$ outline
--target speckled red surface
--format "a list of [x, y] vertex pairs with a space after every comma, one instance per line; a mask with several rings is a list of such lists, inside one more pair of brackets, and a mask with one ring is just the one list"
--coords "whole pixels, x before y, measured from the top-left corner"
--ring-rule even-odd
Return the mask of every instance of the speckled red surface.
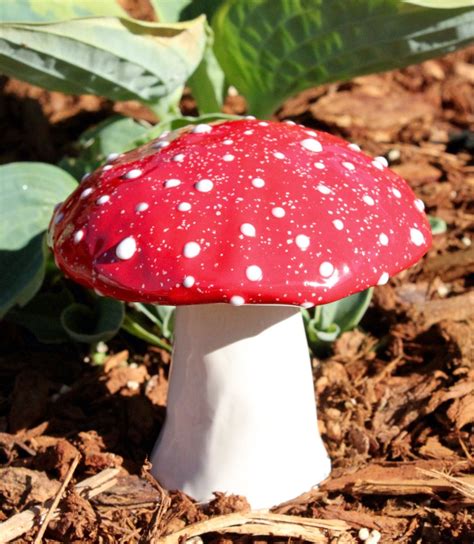
[[57, 263], [71, 278], [105, 295], [124, 300], [180, 304], [221, 302], [297, 304], [308, 306], [330, 302], [377, 284], [385, 283], [388, 278], [418, 261], [431, 245], [431, 231], [421, 203], [403, 180], [387, 168], [382, 159], [367, 156], [355, 146], [333, 136], [298, 125], [245, 119], [212, 125], [201, 125], [170, 134], [114, 159], [87, 177], [70, 197], [56, 211], [49, 230]]

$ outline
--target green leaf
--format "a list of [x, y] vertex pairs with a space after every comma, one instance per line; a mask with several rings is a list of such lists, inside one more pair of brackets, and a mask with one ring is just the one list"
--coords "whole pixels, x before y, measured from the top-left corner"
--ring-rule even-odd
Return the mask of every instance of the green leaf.
[[148, 23], [127, 18], [97, 17], [39, 24], [17, 23], [0, 23], [0, 70], [6, 74], [45, 88], [72, 94], [97, 94], [116, 100], [137, 99], [152, 105], [170, 94], [186, 81], [195, 70], [202, 58], [206, 41], [204, 16], [186, 23], [166, 24]]
[[23, 306], [34, 296], [41, 286], [45, 273], [45, 266], [47, 254], [47, 249], [44, 243], [44, 237], [43, 233], [39, 233], [30, 240], [23, 248], [15, 250], [8, 250], [0, 249], [0, 319], [16, 304]]
[[446, 222], [442, 219], [434, 216], [429, 215], [428, 217], [432, 233], [434, 235], [444, 234], [447, 230], [447, 226]]
[[62, 325], [60, 317], [62, 312], [74, 302], [72, 295], [66, 288], [57, 293], [40, 293], [33, 298], [24, 308], [11, 310], [7, 316], [8, 320], [17, 324], [25, 327], [33, 333], [39, 341], [46, 343], [57, 343], [67, 341], [69, 338]]
[[157, 335], [152, 332], [145, 326], [140, 322], [135, 319], [128, 313], [127, 313], [123, 322], [122, 327], [125, 331], [134, 336], [152, 345], [162, 348], [169, 352], [172, 352], [171, 346]]
[[448, 9], [468, 7], [473, 7], [474, 5], [473, 0], [401, 0], [404, 2], [409, 4], [413, 4], [426, 7], [435, 8]]
[[342, 333], [357, 326], [365, 313], [370, 303], [372, 296], [373, 289], [371, 288], [352, 295], [335, 302], [317, 307], [320, 312], [319, 321], [321, 326], [321, 330], [327, 330], [332, 324], [336, 323]]
[[71, 176], [56, 166], [33, 162], [22, 162], [0, 166], [0, 187], [2, 197], [0, 201], [0, 250], [14, 250], [22, 248], [28, 244], [32, 238], [46, 229], [56, 204], [64, 200], [75, 188], [77, 183]]
[[453, 51], [471, 42], [474, 36], [474, 9], [436, 9], [405, 3], [398, 0], [226, 0], [214, 16], [212, 25], [215, 35], [214, 52], [228, 79], [247, 99], [250, 112], [259, 117], [268, 117], [290, 96], [311, 86], [338, 80], [346, 80], [359, 75], [398, 68]]
[[0, 204], [0, 318], [16, 304], [24, 305], [33, 297], [40, 287], [44, 278], [47, 252], [44, 242], [44, 233], [49, 223], [55, 204], [63, 200], [74, 190], [76, 183], [70, 175], [55, 166], [39, 163], [12, 163], [0, 167], [0, 189], [1, 193]]
[[195, 72], [192, 75], [188, 82], [198, 106], [199, 112], [203, 114], [219, 111], [222, 106], [224, 98], [225, 80], [225, 75], [216, 58], [213, 49], [213, 39], [212, 30], [208, 27], [208, 39], [202, 60]]
[[159, 21], [164, 22], [172, 22], [183, 21], [195, 18], [204, 13], [210, 22], [214, 13], [223, 1], [221, 0], [151, 0], [151, 3], [158, 17]]
[[126, 16], [126, 12], [121, 8], [115, 0], [8, 0], [2, 0], [0, 7], [0, 21], [5, 22], [42, 22], [63, 20], [78, 17], [103, 16]]
[[150, 129], [150, 125], [125, 117], [117, 115], [109, 118], [84, 132], [76, 143], [77, 157], [66, 157], [62, 159], [59, 165], [73, 175], [76, 179], [80, 180], [84, 174], [92, 171], [102, 164], [111, 153], [121, 153], [134, 148], [134, 141]]
[[106, 341], [113, 337], [118, 332], [122, 325], [125, 315], [124, 306], [122, 302], [113, 299], [98, 297], [94, 309], [86, 305], [78, 303], [73, 303], [64, 310], [61, 315], [61, 323], [68, 336], [75, 341], [92, 344], [101, 341]]

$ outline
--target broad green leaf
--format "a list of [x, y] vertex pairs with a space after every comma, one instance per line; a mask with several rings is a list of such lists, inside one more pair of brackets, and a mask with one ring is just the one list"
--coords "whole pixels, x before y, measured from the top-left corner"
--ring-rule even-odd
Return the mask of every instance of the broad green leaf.
[[474, 0], [401, 0], [404, 2], [409, 4], [413, 4], [426, 7], [434, 8], [449, 9], [467, 7], [474, 7]]
[[2, 318], [11, 308], [17, 304], [21, 306], [25, 305], [36, 293], [40, 288], [44, 278], [47, 249], [44, 243], [44, 235], [40, 232], [30, 240], [23, 248], [15, 250], [10, 250], [0, 249], [0, 318]]
[[337, 324], [341, 332], [347, 331], [357, 326], [365, 313], [372, 297], [373, 288], [366, 290], [344, 298], [335, 302], [321, 306], [317, 308], [320, 312], [319, 319], [321, 330], [327, 330], [333, 324]]
[[113, 299], [99, 297], [96, 302], [94, 309], [84, 304], [74, 303], [67, 307], [61, 314], [61, 323], [68, 336], [75, 341], [92, 344], [101, 341], [105, 341], [111, 338], [118, 332], [122, 325], [125, 313], [123, 303]]
[[59, 22], [35, 24], [21, 23], [0, 23], [0, 72], [16, 77], [45, 88], [72, 94], [97, 94], [116, 100], [137, 99], [152, 105], [170, 94], [187, 80], [201, 61], [206, 41], [204, 16], [186, 23], [164, 24], [144, 22], [131, 19], [110, 17], [75, 19]]
[[0, 250], [18, 250], [27, 245], [33, 237], [42, 232], [47, 228], [55, 205], [65, 199], [75, 188], [78, 183], [67, 173], [53, 165], [31, 162], [22, 162], [0, 166]]
[[12, 163], [0, 167], [0, 317], [16, 304], [23, 306], [33, 297], [40, 287], [44, 278], [47, 252], [44, 242], [44, 233], [49, 223], [55, 205], [66, 198], [74, 189], [77, 184], [69, 174], [52, 165], [30, 162], [32, 163]]
[[4, 22], [8, 21], [13, 22], [41, 22], [62, 20], [79, 17], [102, 16], [127, 16], [126, 12], [120, 7], [116, 0], [2, 0], [0, 6], [0, 21]]
[[221, 113], [216, 113], [212, 114], [206, 114], [198, 117], [182, 116], [171, 117], [159, 123], [134, 141], [134, 147], [144, 144], [160, 136], [163, 132], [176, 130], [189, 125], [203, 123], [210, 123], [216, 121], [234, 120], [241, 119], [241, 116]]
[[195, 18], [204, 13], [210, 22], [214, 13], [223, 1], [221, 0], [151, 0], [151, 3], [157, 15], [160, 22], [174, 22], [183, 21]]
[[213, 39], [212, 30], [208, 27], [208, 39], [202, 60], [196, 70], [189, 79], [188, 84], [191, 88], [193, 96], [197, 103], [200, 114], [204, 114], [219, 111], [222, 106], [224, 98], [225, 80], [225, 75], [216, 58], [213, 49]]
[[402, 2], [398, 0], [226, 0], [214, 16], [212, 24], [215, 35], [214, 52], [228, 79], [247, 99], [251, 113], [260, 117], [268, 117], [290, 96], [311, 86], [338, 80], [346, 80], [359, 75], [398, 68], [450, 52], [471, 42], [474, 37], [474, 9], [436, 9]]
[[76, 179], [80, 180], [84, 174], [94, 170], [105, 161], [108, 156], [113, 153], [121, 153], [134, 148], [134, 141], [150, 129], [150, 125], [122, 116], [113, 116], [85, 131], [80, 137], [75, 146], [77, 153], [77, 157], [66, 157], [62, 159], [59, 165], [73, 175]]
[[60, 318], [62, 312], [75, 301], [68, 290], [64, 289], [57, 293], [38, 293], [23, 309], [14, 309], [8, 313], [7, 318], [8, 320], [25, 327], [33, 333], [39, 341], [46, 343], [57, 343], [67, 341], [69, 337], [63, 327]]

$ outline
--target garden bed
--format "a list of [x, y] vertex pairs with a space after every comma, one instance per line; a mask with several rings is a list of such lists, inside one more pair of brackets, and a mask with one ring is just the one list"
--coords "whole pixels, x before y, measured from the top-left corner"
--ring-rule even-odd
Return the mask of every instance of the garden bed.
[[[43, 346], [21, 329], [3, 322], [0, 333], [0, 523], [38, 504], [51, 510], [51, 500], [58, 496], [60, 514], [52, 517], [43, 539], [47, 542], [149, 542], [161, 536], [167, 543], [202, 534], [206, 542], [282, 542], [297, 538], [317, 542], [360, 542], [359, 529], [379, 530], [383, 543], [474, 542], [474, 331], [474, 248], [472, 238], [474, 223], [474, 132], [474, 48], [403, 70], [311, 89], [286, 102], [277, 115], [354, 140], [369, 154], [384, 155], [424, 201], [429, 214], [446, 222], [448, 230], [435, 236], [433, 246], [422, 262], [375, 290], [373, 302], [359, 329], [345, 334], [334, 345], [334, 353], [324, 361], [313, 360], [321, 432], [333, 462], [333, 474], [317, 489], [268, 513], [249, 514], [245, 499], [219, 496], [211, 505], [201, 507], [179, 492], [167, 493], [148, 475], [147, 457], [164, 419], [170, 354], [145, 345], [123, 333], [108, 344], [108, 356], [102, 366], [93, 366], [89, 354], [75, 345]], [[116, 111], [152, 122], [156, 119], [144, 107], [132, 102], [114, 104], [92, 96], [72, 97], [47, 92], [12, 80], [3, 80], [0, 98], [0, 161], [26, 160], [57, 161], [81, 132]], [[24, 527], [16, 542], [32, 541], [42, 524], [38, 516], [14, 518], [16, 528]], [[245, 106], [240, 97], [227, 97], [226, 112], [243, 113]], [[188, 115], [195, 111], [191, 96], [184, 97], [181, 108]], [[70, 477], [72, 483], [63, 494], [60, 483]]]

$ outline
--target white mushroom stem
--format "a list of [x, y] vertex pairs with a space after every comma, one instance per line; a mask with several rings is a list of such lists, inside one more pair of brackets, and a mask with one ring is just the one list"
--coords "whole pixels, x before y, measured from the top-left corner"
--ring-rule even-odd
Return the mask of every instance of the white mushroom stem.
[[234, 306], [221, 304], [178, 307], [176, 313], [175, 340], [166, 421], [151, 458], [153, 475], [168, 489], [179, 489], [200, 501], [211, 500], [213, 491], [245, 495], [254, 509], [267, 508], [295, 497], [322, 481], [330, 472], [330, 461], [318, 432], [313, 381], [304, 328], [299, 309], [291, 306]]

